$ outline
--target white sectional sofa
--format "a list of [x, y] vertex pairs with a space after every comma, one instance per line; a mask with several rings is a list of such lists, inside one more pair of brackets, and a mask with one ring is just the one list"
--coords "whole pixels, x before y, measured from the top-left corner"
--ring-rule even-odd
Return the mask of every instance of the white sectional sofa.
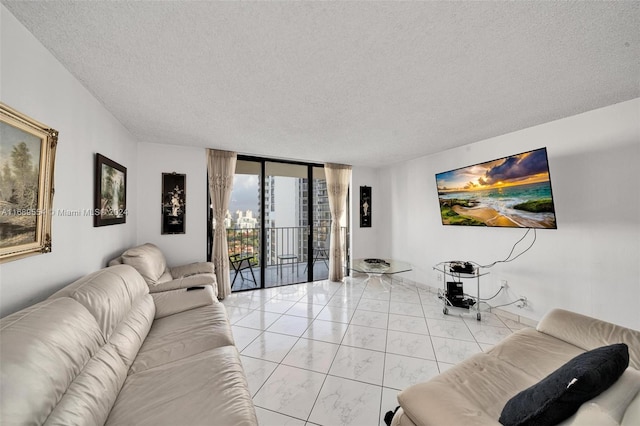
[[139, 272], [148, 284], [150, 293], [155, 293], [202, 285], [212, 285], [214, 293], [217, 297], [217, 282], [213, 264], [209, 262], [196, 262], [185, 265], [169, 268], [165, 256], [158, 247], [150, 243], [146, 243], [129, 249], [121, 255], [109, 262], [108, 266], [123, 264], [131, 266]]
[[[578, 426], [588, 425], [599, 426], [640, 426], [640, 331], [629, 329], [575, 313], [557, 309], [547, 314], [540, 322], [536, 329], [530, 328], [516, 332], [485, 353], [479, 353], [449, 369], [429, 381], [411, 386], [398, 395], [400, 406], [393, 417], [391, 424], [395, 426], [466, 425], [500, 425], [499, 420], [504, 407], [510, 399], [520, 392], [540, 382], [575, 357], [590, 350], [613, 344], [623, 343], [628, 346], [628, 366], [614, 384], [599, 395], [581, 405], [577, 412], [560, 424]], [[530, 425], [547, 423], [532, 421], [524, 424]], [[536, 409], [535, 402], [531, 400], [532, 409]], [[574, 383], [569, 381], [567, 388]]]
[[93, 273], [64, 288], [46, 300], [0, 320], [0, 425], [203, 425], [257, 425], [252, 399], [223, 305], [217, 301], [212, 284], [191, 290], [183, 288], [151, 294], [143, 277], [130, 265], [116, 265]]

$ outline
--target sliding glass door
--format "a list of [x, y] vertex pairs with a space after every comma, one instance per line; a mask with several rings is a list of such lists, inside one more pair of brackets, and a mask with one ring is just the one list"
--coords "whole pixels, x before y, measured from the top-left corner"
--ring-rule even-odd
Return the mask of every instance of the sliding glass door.
[[307, 282], [306, 265], [308, 261], [308, 245], [309, 231], [308, 208], [309, 202], [308, 179], [308, 166], [304, 165], [267, 161], [265, 165], [264, 194], [265, 199], [264, 220], [265, 237], [264, 241], [266, 268], [265, 287]]
[[310, 259], [310, 268], [312, 269], [314, 280], [328, 279], [331, 215], [329, 206], [326, 181], [323, 167], [312, 167], [312, 215], [312, 235]]
[[331, 221], [323, 166], [317, 165], [238, 156], [233, 190], [225, 224], [229, 249], [230, 271], [233, 291], [270, 287], [328, 279], [330, 225]]
[[243, 160], [239, 159], [236, 165], [236, 172], [234, 178], [233, 191], [230, 198], [229, 209], [226, 215], [225, 224], [228, 245], [232, 291], [261, 288], [262, 240], [261, 216], [262, 212], [260, 194], [262, 178], [262, 167], [260, 162]]

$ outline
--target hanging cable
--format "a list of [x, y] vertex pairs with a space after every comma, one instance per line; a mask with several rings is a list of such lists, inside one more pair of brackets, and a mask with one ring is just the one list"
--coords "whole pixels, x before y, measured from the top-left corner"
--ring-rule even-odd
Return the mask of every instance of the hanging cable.
[[[512, 261], [516, 259], [531, 249], [536, 241], [537, 238], [536, 229], [534, 228], [528, 228], [524, 235], [514, 244], [508, 256], [503, 260], [499, 260], [487, 265], [479, 265], [478, 263], [474, 262], [479, 268], [490, 268], [494, 266], [499, 263], [507, 263]], [[512, 256], [518, 244], [523, 241], [532, 229], [533, 229], [533, 240], [529, 246], [521, 252], [512, 258]]]
[[[482, 298], [478, 299], [482, 302], [483, 302], [494, 299], [495, 298], [501, 293], [504, 288], [502, 286], [494, 295], [488, 298]], [[465, 293], [464, 292], [464, 296], [475, 299], [478, 297]]]
[[522, 299], [519, 299], [512, 302], [504, 304], [493, 306], [490, 305], [487, 302], [487, 306], [488, 304], [491, 310], [492, 309], [493, 309], [506, 306], [512, 305], [522, 301]]

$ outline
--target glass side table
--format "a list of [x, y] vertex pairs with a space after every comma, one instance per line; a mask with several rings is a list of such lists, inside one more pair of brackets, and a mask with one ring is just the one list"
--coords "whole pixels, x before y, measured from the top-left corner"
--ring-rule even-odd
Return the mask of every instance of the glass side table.
[[365, 282], [369, 282], [372, 278], [378, 282], [386, 289], [383, 279], [384, 275], [390, 278], [390, 286], [393, 281], [393, 275], [404, 272], [408, 272], [412, 270], [412, 265], [407, 262], [391, 259], [364, 258], [362, 259], [356, 259], [352, 261], [351, 270], [355, 272], [364, 273], [368, 275], [368, 276]]

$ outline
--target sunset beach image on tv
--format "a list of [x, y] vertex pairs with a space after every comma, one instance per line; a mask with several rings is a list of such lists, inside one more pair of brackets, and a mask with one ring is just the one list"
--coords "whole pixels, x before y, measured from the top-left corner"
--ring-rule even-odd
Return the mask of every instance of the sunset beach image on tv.
[[446, 172], [435, 174], [442, 220], [443, 225], [539, 228], [556, 229], [556, 218], [550, 179], [546, 147], [519, 154]]

